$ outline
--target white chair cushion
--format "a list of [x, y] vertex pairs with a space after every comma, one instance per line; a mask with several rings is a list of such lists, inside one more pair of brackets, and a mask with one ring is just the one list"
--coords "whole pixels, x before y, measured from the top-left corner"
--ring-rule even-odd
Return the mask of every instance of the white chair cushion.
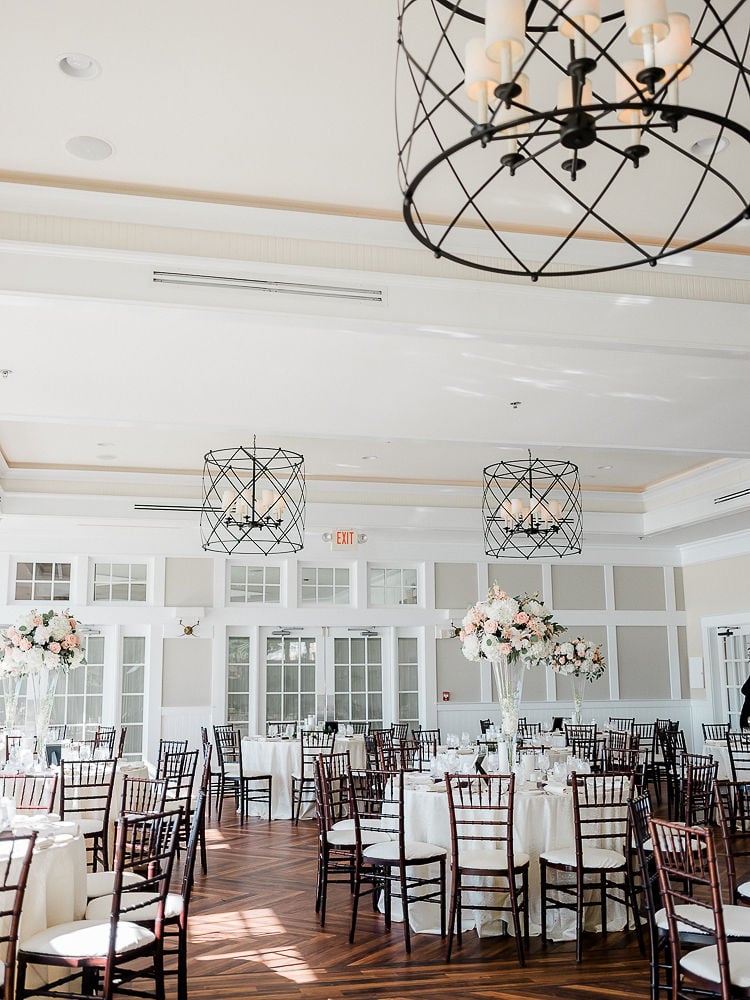
[[[622, 867], [625, 863], [625, 857], [620, 853], [612, 850], [590, 847], [585, 847], [583, 854], [583, 864], [586, 869], [613, 869]], [[539, 856], [550, 864], [575, 868], [577, 863], [576, 858], [576, 852], [574, 847], [549, 850]]]
[[356, 847], [356, 837], [355, 832], [351, 829], [332, 829], [327, 831], [325, 835], [327, 844], [333, 847]]
[[334, 823], [332, 829], [339, 830], [354, 829], [355, 823], [354, 819], [344, 819], [338, 821]]
[[[114, 890], [114, 872], [110, 871], [102, 871], [87, 874], [86, 883], [87, 899], [91, 899], [102, 896], [110, 895]], [[132, 872], [123, 872], [123, 886], [131, 886], [143, 881], [143, 876], [137, 874]]]
[[[477, 848], [460, 850], [459, 855], [459, 864], [462, 869], [472, 869], [494, 871], [508, 871], [508, 859], [506, 851], [488, 848], [483, 849]], [[516, 868], [523, 867], [529, 863], [529, 855], [516, 851], [514, 858]]]
[[[35, 953], [56, 956], [67, 956], [72, 958], [103, 957], [109, 953], [110, 921], [97, 922], [82, 920], [65, 923], [50, 927], [27, 938], [19, 949], [20, 953]], [[154, 941], [154, 935], [150, 930], [132, 922], [122, 921], [118, 923], [116, 937], [116, 949], [118, 953], [124, 953], [148, 945]]]
[[[717, 950], [714, 945], [687, 953], [681, 960], [680, 964], [683, 969], [713, 983], [720, 983], [720, 976], [717, 955]], [[728, 950], [730, 969], [730, 980], [733, 985], [742, 989], [750, 989], [750, 943], [744, 942], [728, 942]]]
[[[144, 903], [139, 909], [123, 913], [121, 919], [125, 921], [152, 921], [156, 919], [156, 904], [148, 901], [153, 900], [153, 893], [147, 893], [130, 892], [122, 895], [122, 903], [128, 907]], [[102, 921], [108, 919], [111, 909], [111, 896], [102, 896], [90, 901], [86, 909], [85, 920], [90, 920]], [[184, 905], [184, 901], [182, 895], [175, 893], [170, 893], [167, 898], [164, 913], [165, 919], [176, 918], [181, 915]]]
[[224, 766], [224, 776], [228, 778], [239, 778], [240, 771], [240, 767], [239, 763], [229, 763]]
[[[363, 849], [363, 856], [368, 860], [376, 861], [381, 860], [388, 863], [396, 863], [399, 859], [399, 845], [398, 841], [389, 840], [389, 841], [371, 845]], [[404, 850], [407, 861], [417, 861], [421, 859], [431, 859], [446, 855], [447, 851], [443, 848], [435, 845], [419, 842], [406, 841]]]
[[[725, 930], [728, 937], [750, 937], [750, 908], [736, 905], [724, 905], [723, 911]], [[704, 907], [693, 904], [687, 904], [676, 907], [678, 918], [682, 916], [705, 927], [707, 933], [712, 932], [714, 923], [712, 911]], [[654, 917], [658, 928], [665, 931], [669, 928], [665, 909], [660, 909]], [[678, 922], [678, 934], [700, 934], [700, 930], [692, 926]]]
[[737, 893], [744, 898], [750, 898], [750, 882], [746, 882], [737, 886]]

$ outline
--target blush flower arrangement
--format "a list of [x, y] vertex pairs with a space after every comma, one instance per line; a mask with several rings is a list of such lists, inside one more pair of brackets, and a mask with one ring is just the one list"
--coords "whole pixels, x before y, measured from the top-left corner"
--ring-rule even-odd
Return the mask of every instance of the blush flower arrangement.
[[85, 663], [75, 618], [68, 612], [32, 610], [21, 616], [16, 624], [0, 633], [0, 674], [19, 678], [36, 674], [44, 670], [66, 673]]
[[601, 646], [592, 643], [584, 638], [579, 637], [573, 640], [564, 642], [555, 646], [550, 661], [553, 670], [563, 675], [578, 677], [583, 677], [592, 682], [605, 674], [606, 665], [601, 652]]
[[563, 627], [553, 619], [553, 613], [547, 610], [537, 594], [511, 597], [495, 583], [489, 590], [487, 599], [469, 608], [458, 633], [462, 646], [463, 655], [474, 662], [482, 659], [497, 660], [504, 656], [512, 663], [521, 660], [526, 667], [539, 663], [547, 663], [553, 650], [556, 636], [565, 631]]

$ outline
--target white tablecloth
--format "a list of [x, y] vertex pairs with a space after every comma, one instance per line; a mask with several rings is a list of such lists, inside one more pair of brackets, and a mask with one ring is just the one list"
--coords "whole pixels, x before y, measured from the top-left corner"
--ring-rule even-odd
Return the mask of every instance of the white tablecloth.
[[717, 773], [717, 779], [732, 779], [732, 770], [728, 747], [726, 741], [706, 740], [703, 745], [702, 754], [705, 756], [711, 756], [719, 765]]
[[[529, 854], [529, 913], [530, 935], [541, 935], [541, 903], [539, 865], [539, 855], [547, 850], [574, 845], [573, 803], [571, 790], [566, 787], [561, 795], [540, 791], [516, 791], [514, 807], [514, 850]], [[405, 789], [405, 831], [407, 839], [433, 843], [448, 850], [448, 901], [450, 897], [450, 823], [446, 791], [431, 791], [426, 784], [419, 787]], [[553, 940], [575, 940], [575, 913], [548, 909], [547, 936]], [[414, 903], [409, 907], [411, 925], [416, 932], [439, 933], [439, 913], [437, 905]], [[464, 910], [464, 929], [475, 927], [481, 935], [502, 933], [501, 915], [471, 910], [467, 906]], [[609, 902], [608, 907], [608, 927], [613, 930], [625, 927], [625, 909], [620, 904]], [[601, 930], [597, 907], [589, 907], [586, 913], [586, 930]]]
[[[83, 918], [86, 907], [86, 852], [84, 838], [78, 834], [76, 824], [72, 822], [54, 823], [43, 818], [29, 820], [25, 817], [16, 821], [17, 828], [34, 825], [38, 828], [37, 847], [32, 859], [22, 911], [19, 933], [20, 943], [51, 926]], [[30, 985], [37, 985], [41, 980], [31, 973], [28, 980]]]
[[[272, 802], [271, 819], [290, 819], [292, 815], [291, 782], [292, 773], [299, 773], [300, 763], [300, 741], [297, 739], [246, 737], [242, 739], [242, 752], [243, 768], [246, 773], [272, 774]], [[357, 735], [352, 737], [336, 737], [334, 747], [336, 753], [349, 752], [352, 768], [363, 768], [366, 764], [366, 750], [363, 736]], [[251, 802], [248, 806], [248, 814], [266, 817], [267, 809], [263, 802]], [[301, 818], [312, 818], [314, 814], [313, 805], [304, 803]]]

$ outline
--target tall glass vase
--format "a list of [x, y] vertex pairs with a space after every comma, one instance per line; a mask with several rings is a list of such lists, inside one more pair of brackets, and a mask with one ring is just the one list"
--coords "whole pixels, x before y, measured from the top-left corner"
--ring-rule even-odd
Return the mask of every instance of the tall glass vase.
[[522, 660], [509, 661], [506, 656], [491, 660], [501, 715], [501, 726], [502, 738], [498, 745], [498, 751], [501, 755], [505, 746], [505, 756], [500, 758], [500, 770], [511, 772], [516, 762], [516, 753], [519, 713], [524, 677], [527, 668]]
[[29, 675], [32, 687], [35, 713], [35, 728], [37, 756], [42, 765], [46, 767], [46, 747], [47, 735], [50, 723], [56, 688], [60, 671], [43, 668]]
[[588, 677], [584, 674], [571, 674], [570, 679], [572, 687], [574, 709], [573, 707], [572, 721], [574, 725], [582, 725], [582, 708], [586, 684], [588, 683]]
[[5, 707], [5, 726], [8, 733], [13, 733], [16, 729], [21, 686], [24, 678], [11, 674], [6, 673], [2, 675], [4, 707]]

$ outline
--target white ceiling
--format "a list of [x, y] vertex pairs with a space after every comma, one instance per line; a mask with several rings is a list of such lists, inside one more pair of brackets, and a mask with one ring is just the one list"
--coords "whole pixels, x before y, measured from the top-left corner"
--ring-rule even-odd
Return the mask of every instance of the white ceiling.
[[[13, 370], [0, 384], [0, 447], [6, 463], [2, 487], [46, 490], [86, 470], [118, 471], [156, 496], [148, 476], [177, 473], [192, 496], [205, 450], [241, 443], [282, 444], [304, 452], [310, 482], [359, 480], [455, 489], [455, 504], [466, 504], [465, 485], [480, 482], [482, 466], [526, 451], [577, 461], [590, 508], [605, 505], [604, 492], [627, 498], [682, 474], [701, 475], [718, 461], [750, 458], [750, 425], [747, 256], [691, 253], [686, 263], [597, 283], [542, 287], [495, 281], [436, 262], [406, 234], [400, 216], [392, 116], [396, 4], [347, 2], [250, 4], [242, 0], [107, 3], [79, 0], [51, 7], [11, 0], [0, 5], [3, 92], [14, 96], [0, 105], [0, 334], [0, 367]], [[151, 272], [161, 269], [380, 289], [384, 300], [374, 304], [218, 289], [155, 287]], [[115, 146], [111, 159], [88, 163], [65, 152], [72, 135], [99, 135]], [[103, 66], [94, 80], [69, 79], [56, 63], [67, 52], [86, 52]], [[750, 247], [750, 226], [730, 233], [733, 248]]]

